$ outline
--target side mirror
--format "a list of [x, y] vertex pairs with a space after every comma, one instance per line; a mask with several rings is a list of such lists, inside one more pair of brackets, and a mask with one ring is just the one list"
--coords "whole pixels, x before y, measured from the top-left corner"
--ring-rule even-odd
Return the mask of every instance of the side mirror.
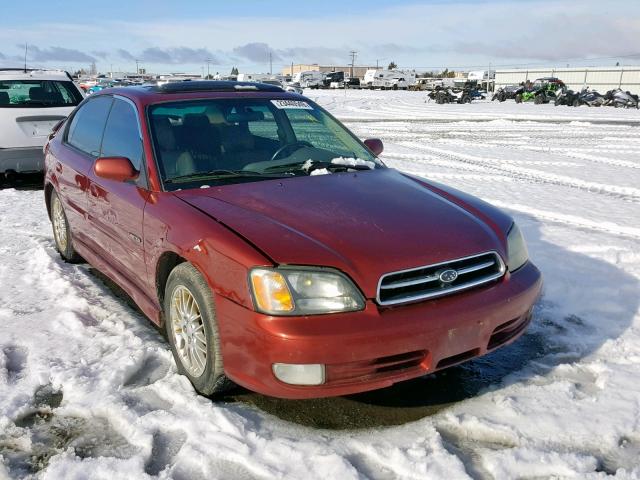
[[94, 166], [94, 171], [97, 176], [102, 178], [120, 182], [123, 182], [137, 178], [139, 173], [133, 166], [130, 160], [124, 157], [101, 157], [96, 160]]
[[365, 139], [364, 143], [372, 153], [376, 156], [378, 156], [383, 152], [384, 148], [383, 143], [380, 139], [374, 138], [370, 139]]

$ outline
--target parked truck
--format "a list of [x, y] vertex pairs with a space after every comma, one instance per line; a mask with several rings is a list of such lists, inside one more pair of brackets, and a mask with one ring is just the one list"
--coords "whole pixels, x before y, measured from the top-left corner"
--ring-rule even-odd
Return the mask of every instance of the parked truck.
[[319, 88], [324, 86], [324, 80], [325, 74], [319, 71], [303, 71], [296, 73], [293, 77], [293, 83], [297, 83], [303, 88]]
[[363, 88], [376, 89], [391, 89], [395, 90], [402, 89], [406, 90], [409, 86], [414, 84], [416, 76], [415, 71], [392, 70], [376, 69], [366, 71], [362, 85]]

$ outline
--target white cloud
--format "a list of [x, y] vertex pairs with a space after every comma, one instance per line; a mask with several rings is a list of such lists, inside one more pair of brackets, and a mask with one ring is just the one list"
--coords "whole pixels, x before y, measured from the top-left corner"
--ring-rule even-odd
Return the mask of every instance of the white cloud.
[[[378, 59], [383, 65], [393, 60], [402, 66], [423, 67], [498, 64], [525, 62], [560, 63], [588, 57], [613, 57], [640, 53], [640, 18], [635, 3], [629, 0], [615, 0], [604, 3], [588, 0], [578, 5], [570, 1], [537, 0], [523, 2], [494, 0], [483, 3], [440, 3], [424, 5], [392, 6], [355, 15], [342, 15], [337, 11], [332, 15], [294, 19], [276, 16], [212, 19], [103, 22], [99, 20], [68, 25], [55, 24], [14, 26], [0, 29], [0, 45], [15, 44], [15, 38], [26, 38], [43, 48], [48, 47], [53, 37], [61, 48], [107, 53], [97, 57], [105, 62], [135, 57], [158, 66], [183, 64], [193, 67], [202, 65], [206, 57], [214, 58], [217, 65], [224, 66], [240, 63], [246, 69], [267, 70], [269, 50], [275, 63], [304, 62], [348, 63], [350, 49], [357, 50], [359, 64], [372, 64]], [[128, 52], [129, 56], [116, 54], [119, 49]], [[0, 49], [6, 56], [15, 52]]]

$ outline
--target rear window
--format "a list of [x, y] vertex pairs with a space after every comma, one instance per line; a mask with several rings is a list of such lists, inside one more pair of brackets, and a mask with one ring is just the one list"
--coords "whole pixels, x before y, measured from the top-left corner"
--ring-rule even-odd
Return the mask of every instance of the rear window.
[[14, 107], [20, 108], [74, 107], [82, 101], [82, 96], [71, 81], [35, 80], [0, 80], [0, 108]]

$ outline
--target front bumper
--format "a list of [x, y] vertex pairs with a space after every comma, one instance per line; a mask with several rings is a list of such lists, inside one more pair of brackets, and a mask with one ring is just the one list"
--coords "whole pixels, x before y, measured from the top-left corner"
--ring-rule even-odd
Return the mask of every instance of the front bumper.
[[[348, 313], [299, 317], [276, 317], [257, 313], [220, 296], [215, 299], [226, 375], [237, 383], [252, 390], [275, 397], [302, 398], [337, 396], [382, 388], [475, 358], [513, 341], [523, 333], [531, 318], [531, 310], [541, 291], [542, 279], [539, 270], [530, 262], [512, 274], [508, 273], [497, 283], [450, 296], [392, 308], [382, 308], [369, 300], [364, 311]], [[276, 363], [295, 364], [326, 364], [326, 382], [317, 386], [298, 386], [285, 384], [274, 376], [271, 366]]]
[[27, 147], [23, 148], [0, 148], [0, 174], [9, 171], [14, 171], [18, 173], [39, 172], [44, 171], [44, 157], [42, 147]]

